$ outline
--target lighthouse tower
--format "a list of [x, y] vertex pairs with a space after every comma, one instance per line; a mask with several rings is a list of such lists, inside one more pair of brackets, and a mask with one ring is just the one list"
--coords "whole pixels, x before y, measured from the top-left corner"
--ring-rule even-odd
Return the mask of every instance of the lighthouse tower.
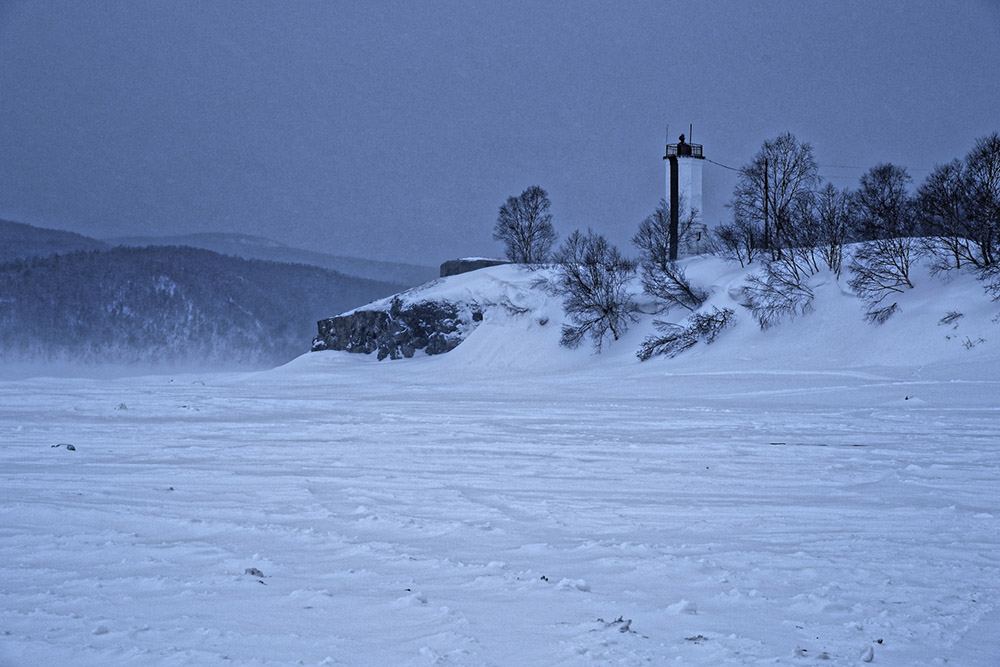
[[697, 254], [705, 249], [708, 240], [706, 227], [702, 220], [702, 169], [704, 158], [702, 145], [689, 143], [685, 139], [685, 135], [681, 134], [677, 144], [667, 144], [664, 159], [667, 163], [666, 176], [666, 199], [670, 205], [671, 218], [670, 231], [670, 258], [676, 259], [680, 256]]

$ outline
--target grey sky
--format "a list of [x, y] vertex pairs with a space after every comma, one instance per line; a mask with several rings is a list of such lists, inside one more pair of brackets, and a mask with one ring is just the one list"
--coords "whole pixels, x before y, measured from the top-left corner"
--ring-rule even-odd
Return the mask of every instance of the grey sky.
[[[490, 232], [504, 198], [536, 183], [549, 191], [559, 234], [590, 226], [623, 246], [664, 194], [663, 142], [666, 123], [673, 138], [692, 124], [709, 159], [737, 167], [749, 160], [764, 140], [786, 130], [813, 144], [824, 175], [840, 186], [854, 186], [861, 173], [881, 160], [902, 164], [919, 183], [934, 165], [966, 154], [978, 136], [1000, 129], [1000, 3], [995, 0], [840, 2], [468, 2], [153, 2], [148, 0], [45, 2], [0, 0], [0, 218], [99, 236], [227, 231], [262, 235], [292, 245], [335, 253], [435, 264], [452, 257], [501, 253]], [[726, 218], [734, 174], [709, 163], [704, 176], [706, 223]]]

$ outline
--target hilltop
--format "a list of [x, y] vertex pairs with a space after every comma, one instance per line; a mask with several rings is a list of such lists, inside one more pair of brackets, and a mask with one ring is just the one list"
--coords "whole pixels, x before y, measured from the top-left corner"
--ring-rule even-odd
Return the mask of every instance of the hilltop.
[[[736, 322], [711, 344], [700, 343], [671, 359], [656, 357], [641, 363], [635, 355], [644, 338], [654, 332], [655, 319], [681, 323], [689, 313], [681, 309], [657, 313], [655, 303], [643, 298], [637, 281], [632, 287], [642, 311], [623, 339], [609, 343], [599, 355], [585, 344], [573, 351], [559, 345], [560, 330], [564, 320], [561, 298], [544, 287], [555, 278], [554, 267], [532, 270], [516, 265], [497, 266], [437, 280], [347, 312], [343, 315], [410, 307], [423, 303], [454, 303], [466, 317], [461, 343], [438, 362], [484, 368], [495, 366], [520, 369], [569, 368], [584, 365], [642, 365], [651, 369], [696, 368], [700, 371], [779, 368], [840, 369], [879, 366], [919, 367], [1000, 362], [1000, 325], [995, 321], [1000, 311], [973, 274], [960, 272], [943, 277], [932, 275], [927, 265], [919, 264], [914, 272], [914, 288], [898, 296], [899, 311], [882, 325], [866, 322], [863, 305], [847, 286], [847, 277], [823, 271], [809, 279], [815, 298], [809, 311], [763, 330], [741, 303], [740, 286], [758, 266], [741, 267], [714, 256], [698, 256], [681, 261], [691, 282], [711, 293], [701, 310], [732, 308]], [[471, 313], [481, 312], [481, 322], [472, 322]]]

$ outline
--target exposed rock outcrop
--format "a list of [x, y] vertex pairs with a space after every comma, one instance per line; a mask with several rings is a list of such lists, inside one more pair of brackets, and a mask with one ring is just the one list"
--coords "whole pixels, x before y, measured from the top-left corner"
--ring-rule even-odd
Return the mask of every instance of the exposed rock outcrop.
[[399, 297], [394, 297], [387, 310], [360, 310], [318, 321], [319, 335], [313, 340], [312, 351], [335, 350], [369, 354], [377, 351], [378, 360], [388, 359], [411, 358], [418, 349], [429, 355], [442, 354], [455, 348], [483, 319], [482, 309], [476, 304], [454, 303], [446, 301], [424, 301], [405, 305]]

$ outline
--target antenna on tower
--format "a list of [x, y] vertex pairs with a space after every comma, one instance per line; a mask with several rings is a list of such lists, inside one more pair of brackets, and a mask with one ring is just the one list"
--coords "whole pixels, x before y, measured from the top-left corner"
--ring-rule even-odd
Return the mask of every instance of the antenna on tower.
[[693, 124], [689, 124], [689, 130], [688, 137], [689, 143], [693, 144]]

